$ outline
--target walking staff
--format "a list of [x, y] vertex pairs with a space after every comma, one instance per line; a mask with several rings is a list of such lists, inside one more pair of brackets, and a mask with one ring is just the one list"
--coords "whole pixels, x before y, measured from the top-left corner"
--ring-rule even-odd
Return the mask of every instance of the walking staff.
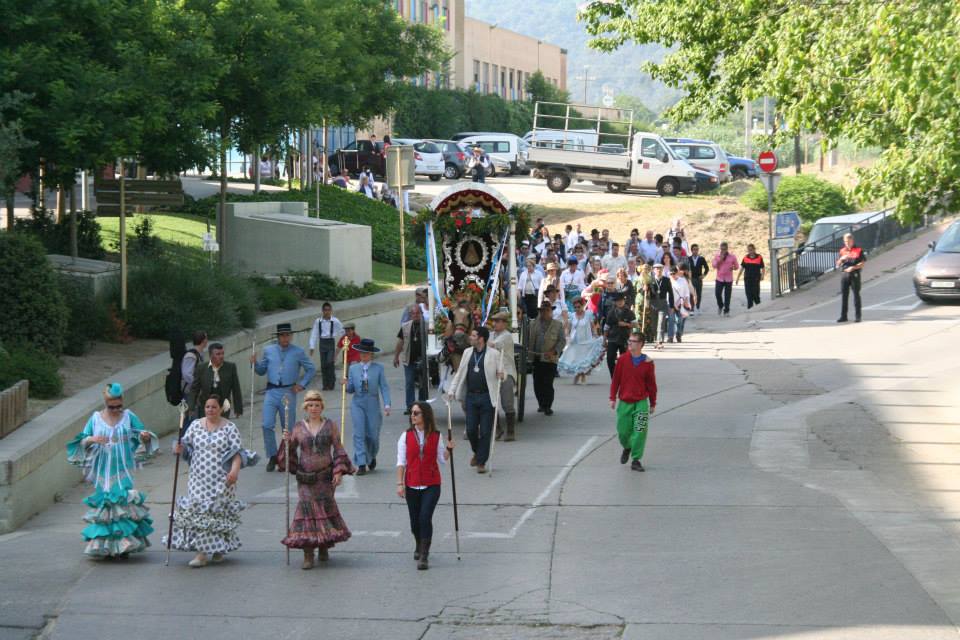
[[[341, 385], [341, 418], [339, 434], [340, 435], [341, 447], [345, 440], [343, 433], [345, 429], [346, 421], [346, 398], [347, 392], [346, 385]], [[350, 348], [350, 344], [346, 344], [343, 349], [343, 371], [347, 373], [348, 367], [348, 360]]]
[[[448, 446], [449, 458], [451, 477], [451, 484], [453, 500], [453, 507], [455, 531], [455, 537], [457, 557], [458, 561], [461, 559], [459, 534], [458, 506], [455, 479], [454, 457], [452, 454], [452, 447]], [[445, 403], [447, 407], [448, 439], [448, 444], [453, 442], [452, 421], [450, 402], [445, 399]]]
[[[249, 413], [250, 418], [249, 423], [248, 443], [252, 446], [254, 429], [254, 417], [255, 387], [255, 364], [251, 360], [250, 368], [251, 390], [250, 397], [251, 401], [251, 405]], [[252, 339], [251, 353], [256, 354], [256, 341], [255, 336]]]
[[[178, 452], [175, 456], [174, 476], [171, 503], [168, 519], [169, 519], [168, 533], [167, 538], [165, 566], [169, 566], [170, 555], [174, 521], [174, 510], [176, 503], [178, 475], [179, 475], [180, 453]], [[179, 420], [178, 424], [183, 425], [187, 409], [187, 403], [182, 400], [179, 406]], [[179, 428], [177, 438], [178, 446], [185, 430]]]
[[[496, 386], [496, 403], [495, 401], [492, 431], [493, 437], [491, 437], [489, 455], [487, 463], [489, 470], [490, 478], [493, 474], [493, 459], [496, 439], [495, 435], [498, 427], [499, 413], [501, 406], [501, 388], [503, 376], [498, 374]], [[497, 371], [502, 373], [503, 369], [503, 351], [499, 351], [499, 355]]]
[[[290, 538], [290, 525], [291, 521], [290, 516], [290, 473], [285, 473], [286, 520], [287, 526], [287, 538]], [[284, 444], [284, 462], [289, 465], [290, 455], [290, 437], [283, 438]], [[289, 415], [289, 396], [285, 395], [282, 400], [284, 412], [285, 415]], [[290, 566], [290, 547], [286, 545], [286, 564]], [[286, 431], [286, 424], [284, 428]]]

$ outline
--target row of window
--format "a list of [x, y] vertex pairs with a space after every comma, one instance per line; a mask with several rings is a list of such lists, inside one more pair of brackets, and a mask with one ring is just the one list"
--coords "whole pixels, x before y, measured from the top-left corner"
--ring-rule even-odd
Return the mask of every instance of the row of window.
[[[476, 91], [485, 94], [491, 93], [499, 95], [504, 99], [515, 100], [524, 100], [526, 81], [530, 79], [531, 73], [473, 59], [473, 85]], [[549, 79], [555, 85], [557, 85], [557, 79]]]
[[431, 23], [442, 23], [444, 30], [450, 31], [450, 21], [449, 0], [428, 0], [394, 0], [394, 8], [401, 16], [408, 19], [412, 22]]

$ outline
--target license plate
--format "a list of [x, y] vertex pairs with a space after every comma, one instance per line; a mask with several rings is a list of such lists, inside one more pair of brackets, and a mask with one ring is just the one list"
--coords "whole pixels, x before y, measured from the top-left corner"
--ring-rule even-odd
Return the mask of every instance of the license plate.
[[954, 288], [956, 284], [952, 281], [931, 281], [930, 284], [931, 288]]

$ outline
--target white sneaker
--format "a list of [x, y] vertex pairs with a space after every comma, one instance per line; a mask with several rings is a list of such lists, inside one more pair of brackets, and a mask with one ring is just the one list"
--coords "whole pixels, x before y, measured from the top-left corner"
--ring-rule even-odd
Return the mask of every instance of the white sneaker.
[[205, 567], [208, 563], [207, 559], [206, 554], [199, 554], [187, 564], [193, 568], [198, 568]]

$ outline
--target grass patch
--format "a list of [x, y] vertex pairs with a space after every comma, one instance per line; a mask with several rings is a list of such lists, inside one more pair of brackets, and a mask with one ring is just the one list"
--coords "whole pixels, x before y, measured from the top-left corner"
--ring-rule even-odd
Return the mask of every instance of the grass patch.
[[[401, 278], [401, 271], [400, 267], [380, 262], [373, 262], [372, 272], [373, 282], [379, 285], [389, 287], [395, 287], [400, 286]], [[414, 270], [407, 268], [407, 284], [412, 285], [427, 282], [427, 271]]]

